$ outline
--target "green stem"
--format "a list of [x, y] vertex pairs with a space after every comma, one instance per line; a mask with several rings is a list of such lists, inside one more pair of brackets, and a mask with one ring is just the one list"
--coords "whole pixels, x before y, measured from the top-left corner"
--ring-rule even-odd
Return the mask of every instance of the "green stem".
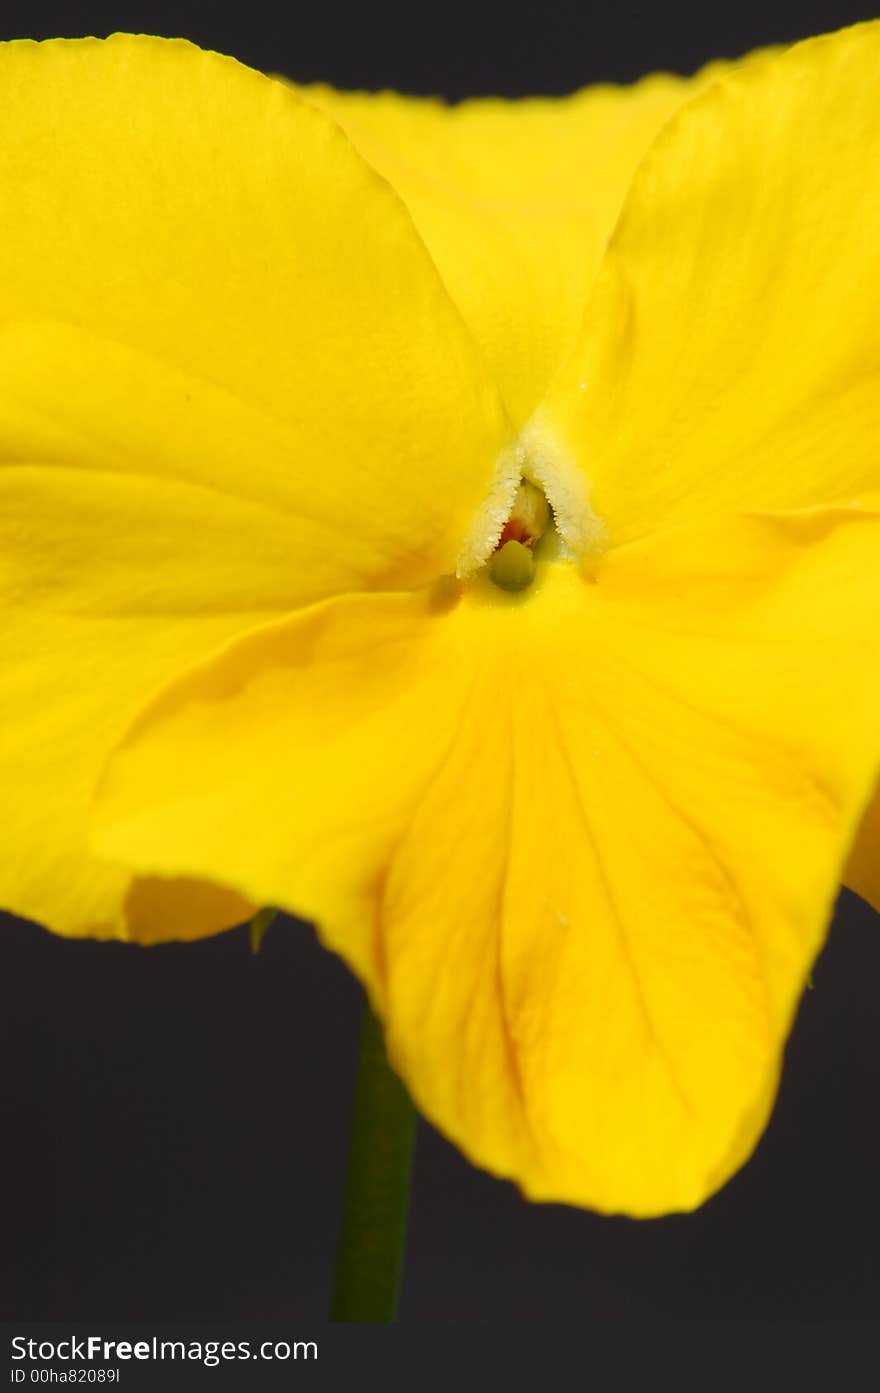
[[331, 1312], [331, 1321], [388, 1323], [395, 1321], [409, 1199], [409, 1188], [416, 1114], [406, 1091], [388, 1063], [381, 1025], [367, 1003], [364, 1009], [347, 1180], [339, 1237]]

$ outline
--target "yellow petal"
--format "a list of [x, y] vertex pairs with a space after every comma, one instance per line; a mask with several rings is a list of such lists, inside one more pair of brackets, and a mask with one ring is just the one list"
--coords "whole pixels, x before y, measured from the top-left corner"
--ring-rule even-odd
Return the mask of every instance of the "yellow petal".
[[119, 35], [109, 40], [17, 42], [0, 46], [0, 188], [3, 194], [0, 259], [16, 273], [5, 278], [0, 307], [0, 458], [146, 473], [240, 499], [251, 532], [262, 532], [273, 570], [285, 554], [290, 603], [366, 584], [409, 584], [451, 568], [471, 516], [486, 491], [506, 429], [495, 389], [486, 379], [478, 354], [399, 198], [354, 151], [337, 126], [290, 90], [234, 62], [181, 41]]
[[880, 792], [876, 792], [860, 824], [843, 877], [844, 884], [853, 890], [880, 912]]
[[595, 511], [604, 519], [611, 545], [662, 527], [738, 507], [791, 507], [858, 500], [880, 487], [880, 181], [880, 109], [876, 97], [880, 68], [880, 24], [872, 23], [798, 45], [783, 54], [743, 66], [684, 107], [661, 133], [634, 181], [586, 313], [582, 338], [534, 425], [534, 444], [570, 456], [589, 480]]
[[595, 86], [563, 99], [474, 99], [451, 108], [441, 101], [396, 95], [342, 92], [321, 85], [301, 88], [307, 98], [336, 119], [368, 161], [391, 181], [404, 199], [453, 296], [484, 351], [514, 422], [520, 424], [539, 402], [554, 370], [575, 344], [587, 296], [634, 169], [659, 128], [678, 106], [730, 66], [714, 63], [690, 80], [660, 73], [629, 87]]
[[876, 774], [880, 653], [873, 637], [880, 570], [880, 515], [818, 510], [785, 516], [732, 518], [711, 529], [680, 529], [616, 552], [588, 582], [571, 565], [540, 563], [533, 587], [514, 596], [480, 580], [456, 594], [359, 596], [330, 601], [242, 640], [159, 697], [114, 756], [99, 804], [98, 847], [145, 873], [206, 876], [309, 917], [362, 978], [387, 1025], [391, 1054], [425, 1113], [481, 1165], [518, 1181], [530, 1196], [644, 1215], [693, 1206], [724, 1181], [752, 1149], [772, 1100], [784, 1041], [811, 962], [820, 947], [848, 845]]
[[24, 606], [6, 607], [0, 616], [4, 671], [0, 685], [0, 769], [5, 807], [0, 875], [0, 905], [64, 934], [129, 937], [144, 941], [216, 932], [247, 919], [253, 910], [247, 901], [207, 887], [140, 884], [127, 873], [95, 859], [86, 842], [86, 818], [98, 776], [112, 746], [155, 687], [242, 626], [243, 617], [189, 619], [176, 615], [68, 615]]
[[184, 42], [118, 36], [114, 39], [0, 44], [0, 258], [7, 269], [0, 298], [0, 782], [7, 810], [0, 867], [0, 905], [69, 933], [183, 935], [247, 918], [251, 906], [224, 898], [208, 907], [206, 888], [180, 886], [162, 907], [158, 887], [141, 887], [91, 860], [83, 835], [85, 811], [106, 755], [150, 692], [229, 637], [301, 602], [356, 586], [410, 584], [451, 566], [471, 515], [486, 490], [506, 428], [498, 395], [403, 206], [329, 120], [275, 82]]

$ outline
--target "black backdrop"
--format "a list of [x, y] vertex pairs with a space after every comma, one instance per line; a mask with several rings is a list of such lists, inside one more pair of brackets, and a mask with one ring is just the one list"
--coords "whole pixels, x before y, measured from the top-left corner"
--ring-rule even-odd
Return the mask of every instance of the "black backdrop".
[[[322, 1319], [325, 1315], [344, 1163], [361, 993], [340, 964], [316, 945], [310, 929], [287, 920], [273, 929], [260, 956], [252, 959], [242, 930], [196, 945], [151, 949], [60, 941], [32, 926], [5, 918], [0, 943], [2, 1203], [6, 1255], [0, 1315], [22, 1319]], [[845, 895], [788, 1048], [781, 1094], [769, 1131], [745, 1169], [696, 1215], [640, 1223], [523, 1202], [513, 1188], [474, 1170], [426, 1125], [419, 1129], [403, 1319], [512, 1318], [869, 1321], [880, 1297], [880, 1129], [878, 1101], [880, 939], [876, 916]], [[185, 36], [262, 68], [347, 85], [445, 94], [563, 92], [597, 79], [629, 80], [652, 68], [688, 72], [706, 60], [871, 17], [871, 5], [766, 1], [707, 6], [551, 3], [353, 5], [310, 4], [11, 5], [0, 9], [0, 37], [105, 34], [119, 28]]]

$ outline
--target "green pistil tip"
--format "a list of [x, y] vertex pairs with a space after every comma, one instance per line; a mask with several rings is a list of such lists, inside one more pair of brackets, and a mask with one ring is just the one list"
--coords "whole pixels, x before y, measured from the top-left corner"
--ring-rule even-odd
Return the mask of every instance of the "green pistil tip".
[[514, 592], [527, 588], [533, 581], [535, 570], [535, 564], [530, 548], [511, 538], [501, 548], [492, 554], [489, 565], [489, 575], [494, 584], [505, 590]]

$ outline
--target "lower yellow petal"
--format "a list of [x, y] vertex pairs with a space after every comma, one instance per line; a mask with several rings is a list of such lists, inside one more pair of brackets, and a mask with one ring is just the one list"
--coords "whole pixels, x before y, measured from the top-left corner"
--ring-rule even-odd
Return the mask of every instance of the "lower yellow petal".
[[589, 578], [569, 565], [541, 564], [533, 587], [513, 597], [480, 580], [461, 593], [344, 597], [257, 632], [161, 695], [116, 753], [100, 795], [98, 847], [146, 874], [206, 876], [309, 917], [362, 978], [386, 1023], [391, 1054], [425, 1113], [483, 1167], [516, 1180], [530, 1196], [643, 1215], [693, 1207], [728, 1177], [754, 1147], [773, 1097], [785, 1039], [807, 974], [822, 941], [848, 846], [877, 772], [880, 657], [873, 637], [880, 570], [880, 517], [842, 511], [731, 519], [712, 528], [674, 531], [616, 552]]
[[241, 626], [243, 617], [188, 619], [172, 614], [135, 617], [73, 615], [11, 605], [2, 613], [3, 677], [0, 687], [0, 762], [5, 810], [0, 876], [0, 906], [64, 934], [156, 940], [218, 931], [249, 918], [249, 902], [215, 887], [140, 883], [126, 871], [96, 859], [87, 843], [87, 815], [98, 777], [110, 751], [149, 694], [199, 655], [204, 655]]
[[845, 885], [852, 889], [876, 909], [880, 911], [880, 792], [876, 792], [860, 824], [843, 877]]

